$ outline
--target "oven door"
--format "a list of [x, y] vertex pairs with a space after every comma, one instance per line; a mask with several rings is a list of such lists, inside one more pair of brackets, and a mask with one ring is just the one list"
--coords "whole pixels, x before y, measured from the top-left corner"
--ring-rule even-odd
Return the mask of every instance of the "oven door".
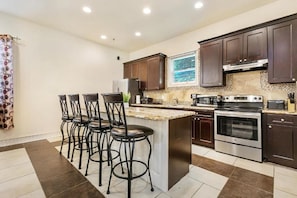
[[261, 133], [261, 112], [247, 112], [231, 111], [215, 110], [214, 115], [214, 121], [215, 125], [214, 128], [215, 136], [215, 140], [218, 140], [235, 144], [259, 148], [262, 148]]

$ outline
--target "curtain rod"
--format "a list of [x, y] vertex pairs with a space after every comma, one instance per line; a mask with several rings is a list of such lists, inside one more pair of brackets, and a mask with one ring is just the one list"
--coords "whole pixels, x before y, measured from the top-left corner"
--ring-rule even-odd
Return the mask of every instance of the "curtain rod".
[[16, 36], [12, 36], [12, 39], [15, 40], [20, 40], [22, 39]]

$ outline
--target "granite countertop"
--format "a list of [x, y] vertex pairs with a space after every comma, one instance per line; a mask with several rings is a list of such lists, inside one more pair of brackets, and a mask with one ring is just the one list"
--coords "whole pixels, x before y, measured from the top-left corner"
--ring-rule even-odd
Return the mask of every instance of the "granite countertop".
[[297, 111], [293, 112], [288, 112], [287, 110], [283, 110], [269, 109], [263, 109], [262, 112], [265, 113], [280, 114], [296, 115], [297, 115]]
[[[147, 107], [155, 109], [159, 108], [160, 109], [168, 109], [192, 110], [192, 111], [199, 110], [215, 110], [215, 107], [209, 106], [199, 106], [181, 105], [176, 105], [152, 104], [133, 104], [130, 106], [139, 107]], [[262, 110], [262, 113], [267, 113], [280, 114], [297, 115], [297, 108], [295, 112], [289, 112], [286, 110], [268, 109], [267, 110], [266, 108]]]
[[126, 108], [125, 111], [127, 117], [133, 117], [146, 119], [153, 120], [167, 120], [185, 117], [190, 116], [195, 114], [195, 113], [191, 111], [175, 110], [164, 109], [156, 108], [135, 107], [128, 107], [130, 108]]
[[199, 110], [213, 110], [216, 108], [212, 106], [198, 106], [184, 105], [180, 104], [176, 105], [162, 104], [133, 104], [130, 106], [139, 107], [144, 107], [155, 108], [168, 109], [172, 109], [189, 110], [194, 110], [192, 111]]

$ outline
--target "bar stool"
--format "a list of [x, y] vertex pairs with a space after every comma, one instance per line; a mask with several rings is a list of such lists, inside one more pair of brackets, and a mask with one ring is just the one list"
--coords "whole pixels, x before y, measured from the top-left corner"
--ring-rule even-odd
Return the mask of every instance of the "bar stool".
[[[63, 147], [64, 141], [68, 143], [68, 147], [67, 158], [71, 157], [70, 156], [70, 150], [71, 140], [71, 136], [69, 128], [69, 123], [71, 123], [73, 119], [73, 116], [70, 116], [69, 114], [67, 102], [66, 97], [66, 95], [58, 95], [61, 109], [62, 115], [61, 119], [62, 121], [61, 126], [60, 124], [60, 129], [62, 137], [61, 145], [60, 150], [60, 154], [62, 153], [62, 149]], [[65, 138], [64, 127], [66, 123], [67, 135]]]
[[[126, 119], [122, 93], [112, 93], [110, 94], [102, 94], [104, 101], [108, 118], [112, 128], [110, 132], [112, 137], [114, 140], [124, 144], [124, 160], [116, 163], [113, 166], [113, 159], [111, 162], [111, 166], [112, 166], [110, 174], [109, 182], [107, 190], [107, 194], [111, 193], [110, 192], [110, 186], [112, 175], [122, 179], [126, 179], [128, 183], [128, 197], [131, 198], [131, 181], [142, 176], [148, 172], [151, 187], [151, 191], [155, 191], [154, 190], [152, 183], [149, 164], [152, 150], [151, 144], [148, 138], [154, 131], [150, 128], [144, 126], [136, 125], [128, 125]], [[147, 141], [149, 147], [149, 151], [148, 155], [147, 162], [142, 161], [134, 159], [134, 155], [135, 143], [141, 141]], [[118, 166], [123, 164], [126, 165], [127, 175], [120, 175], [114, 171]], [[143, 165], [145, 170], [142, 173], [136, 174], [133, 171], [133, 164]]]
[[[78, 168], [81, 169], [82, 160], [82, 156], [83, 150], [87, 150], [87, 147], [83, 148], [84, 144], [86, 141], [85, 135], [88, 127], [89, 120], [87, 116], [82, 114], [79, 97], [79, 94], [72, 94], [74, 95], [69, 95], [69, 99], [73, 116], [72, 124], [71, 129], [71, 136], [73, 140], [74, 145], [73, 146], [72, 154], [71, 158], [71, 162], [73, 162], [73, 158], [75, 150], [79, 150], [80, 151], [79, 158], [79, 164]], [[81, 134], [81, 128], [83, 128], [83, 132]], [[75, 133], [77, 130], [77, 136]]]
[[[109, 135], [110, 129], [110, 124], [108, 120], [103, 120], [100, 115], [99, 98], [98, 92], [94, 94], [83, 94], [86, 109], [88, 117], [90, 122], [88, 125], [88, 131], [86, 137], [87, 146], [88, 150], [88, 160], [86, 168], [85, 176], [89, 175], [88, 174], [89, 161], [98, 162], [99, 164], [99, 186], [102, 186], [102, 163], [107, 161], [110, 166], [110, 157], [109, 152], [114, 152], [118, 153], [114, 157], [114, 159], [120, 156], [118, 151], [111, 149], [112, 141], [111, 143]], [[103, 152], [105, 152], [107, 157], [106, 159], [103, 159]], [[95, 146], [93, 145], [93, 141], [97, 145]], [[95, 142], [94, 140], [95, 137]]]

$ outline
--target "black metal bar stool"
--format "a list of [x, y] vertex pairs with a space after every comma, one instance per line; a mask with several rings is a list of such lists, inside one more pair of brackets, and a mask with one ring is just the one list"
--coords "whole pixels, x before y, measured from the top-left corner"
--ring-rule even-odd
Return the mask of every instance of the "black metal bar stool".
[[[126, 121], [126, 117], [125, 112], [122, 93], [112, 93], [110, 94], [101, 94], [103, 96], [107, 114], [112, 128], [110, 132], [112, 137], [114, 140], [124, 144], [124, 160], [113, 164], [113, 159], [111, 162], [111, 166], [112, 166], [107, 190], [107, 194], [111, 193], [110, 192], [110, 186], [112, 175], [122, 179], [126, 179], [128, 183], [128, 197], [131, 198], [131, 181], [142, 176], [148, 172], [151, 187], [151, 191], [154, 191], [151, 178], [150, 169], [150, 160], [152, 149], [152, 147], [148, 137], [153, 134], [154, 131], [150, 128], [144, 126], [136, 125], [128, 125]], [[148, 155], [147, 162], [134, 159], [135, 142], [147, 141], [149, 147], [149, 151]], [[141, 173], [135, 174], [133, 171], [133, 166], [137, 164], [144, 166], [145, 170]], [[121, 175], [115, 172], [115, 169], [120, 165], [124, 165], [127, 171], [127, 174]]]
[[[90, 161], [97, 162], [99, 163], [99, 186], [102, 186], [102, 163], [107, 161], [110, 166], [110, 157], [109, 152], [116, 152], [114, 159], [120, 156], [118, 151], [114, 150], [109, 150], [111, 149], [112, 141], [110, 141], [109, 133], [110, 131], [110, 124], [108, 120], [103, 120], [100, 115], [99, 97], [97, 92], [94, 94], [83, 94], [86, 109], [89, 120], [90, 121], [88, 125], [88, 131], [86, 135], [86, 139], [88, 151], [88, 160], [86, 168], [85, 176], [89, 175], [88, 174], [88, 169]], [[103, 153], [106, 153], [106, 159], [103, 158]], [[95, 145], [92, 144], [95, 143]]]
[[[81, 169], [82, 160], [82, 156], [83, 150], [87, 150], [87, 147], [84, 148], [84, 143], [86, 143], [86, 139], [85, 136], [87, 129], [89, 121], [88, 117], [87, 116], [82, 114], [79, 97], [79, 94], [72, 94], [74, 95], [69, 95], [69, 99], [73, 116], [72, 124], [71, 129], [71, 136], [73, 140], [73, 147], [71, 159], [71, 162], [73, 162], [73, 158], [75, 150], [79, 150], [80, 151], [79, 158], [79, 164], [78, 168]], [[81, 128], [83, 128], [82, 134], [81, 132]], [[77, 130], [77, 134], [75, 133]]]
[[[61, 126], [60, 124], [60, 129], [62, 137], [61, 145], [60, 150], [60, 154], [61, 154], [64, 142], [67, 142], [68, 144], [67, 158], [71, 157], [70, 156], [71, 136], [69, 128], [69, 123], [72, 123], [73, 118], [74, 117], [69, 115], [69, 114], [67, 102], [66, 95], [58, 95], [62, 114], [61, 120], [62, 120]], [[64, 127], [66, 123], [66, 131], [67, 133], [65, 138]]]

